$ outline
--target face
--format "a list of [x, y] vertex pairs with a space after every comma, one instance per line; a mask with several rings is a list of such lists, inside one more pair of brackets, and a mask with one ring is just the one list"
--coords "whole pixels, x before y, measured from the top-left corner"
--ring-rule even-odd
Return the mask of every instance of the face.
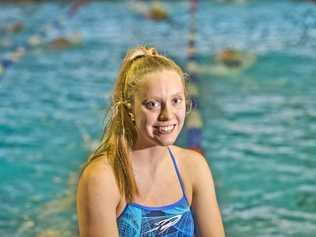
[[137, 136], [136, 147], [142, 147], [158, 145], [166, 146], [174, 143], [183, 126], [185, 117], [185, 98], [183, 82], [179, 74], [173, 70], [164, 70], [164, 71], [146, 74], [139, 84], [138, 90], [135, 96], [133, 110], [135, 117]]

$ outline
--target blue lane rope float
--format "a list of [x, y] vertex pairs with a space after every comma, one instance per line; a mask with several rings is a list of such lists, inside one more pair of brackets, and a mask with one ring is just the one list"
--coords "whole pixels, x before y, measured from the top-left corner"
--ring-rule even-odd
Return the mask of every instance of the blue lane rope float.
[[0, 80], [3, 79], [5, 73], [10, 67], [21, 59], [25, 54], [29, 50], [41, 44], [45, 38], [47, 38], [50, 32], [55, 31], [59, 32], [62, 30], [65, 19], [73, 17], [78, 11], [80, 7], [88, 2], [88, 0], [77, 0], [71, 4], [66, 13], [59, 16], [51, 22], [44, 26], [36, 33], [32, 35], [23, 43], [17, 46], [2, 59], [0, 59]]
[[199, 79], [196, 73], [190, 70], [190, 64], [195, 61], [197, 57], [196, 52], [196, 18], [197, 0], [190, 0], [190, 6], [191, 22], [188, 40], [187, 55], [188, 62], [187, 69], [190, 75], [191, 81], [188, 89], [191, 97], [192, 103], [192, 111], [188, 116], [186, 122], [187, 139], [186, 139], [188, 147], [203, 154], [204, 152], [202, 146], [202, 132], [203, 122], [202, 117], [199, 110], [199, 94], [200, 96], [199, 89]]

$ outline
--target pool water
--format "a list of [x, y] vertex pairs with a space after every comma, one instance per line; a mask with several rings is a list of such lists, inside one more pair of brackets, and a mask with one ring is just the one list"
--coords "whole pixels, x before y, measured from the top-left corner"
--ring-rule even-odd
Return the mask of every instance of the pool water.
[[[292, 237], [315, 236], [316, 228], [316, 91], [316, 5], [309, 1], [290, 1], [253, 1], [247, 4], [228, 4], [199, 1], [197, 20], [197, 46], [199, 63], [205, 65], [212, 63], [211, 56], [226, 48], [234, 48], [255, 55], [256, 60], [250, 67], [237, 73], [230, 73], [200, 76], [200, 107], [203, 118], [203, 146], [213, 174], [227, 237], [241, 237], [250, 236], [271, 237], [288, 236]], [[165, 2], [171, 17], [170, 21], [158, 23], [144, 18], [129, 10], [126, 2], [96, 1], [83, 6], [73, 18], [65, 18], [62, 30], [48, 34], [48, 40], [59, 34], [67, 35], [80, 32], [82, 41], [73, 47], [61, 50], [56, 50], [43, 46], [28, 51], [24, 58], [8, 69], [0, 81], [0, 236], [28, 237], [61, 236], [78, 236], [74, 197], [77, 176], [80, 165], [87, 159], [90, 143], [101, 137], [105, 110], [120, 62], [127, 48], [140, 44], [149, 44], [178, 61], [181, 65], [186, 65], [186, 51], [190, 19], [188, 1]], [[39, 4], [11, 5], [0, 5], [0, 28], [18, 20], [24, 23], [24, 31], [16, 34], [2, 34], [0, 39], [8, 43], [0, 45], [0, 55], [4, 55], [37, 31], [64, 13], [67, 8], [61, 4], [48, 2]], [[178, 143], [185, 146], [185, 130]]]

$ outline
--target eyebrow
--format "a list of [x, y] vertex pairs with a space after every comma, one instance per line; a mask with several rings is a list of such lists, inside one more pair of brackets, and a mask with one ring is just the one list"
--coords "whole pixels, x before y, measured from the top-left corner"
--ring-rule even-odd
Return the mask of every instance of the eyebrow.
[[[172, 95], [170, 96], [172, 97], [182, 95], [184, 95], [184, 92], [178, 92]], [[156, 96], [153, 96], [149, 98], [155, 98], [160, 99], [160, 98]], [[146, 97], [145, 95], [144, 97]]]

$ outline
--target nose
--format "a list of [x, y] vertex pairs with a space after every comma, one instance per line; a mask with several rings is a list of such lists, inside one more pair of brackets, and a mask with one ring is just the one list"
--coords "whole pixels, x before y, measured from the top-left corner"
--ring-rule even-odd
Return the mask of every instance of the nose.
[[164, 104], [161, 108], [161, 110], [159, 116], [159, 120], [163, 121], [167, 121], [170, 120], [172, 111], [171, 112], [171, 108], [166, 104]]

